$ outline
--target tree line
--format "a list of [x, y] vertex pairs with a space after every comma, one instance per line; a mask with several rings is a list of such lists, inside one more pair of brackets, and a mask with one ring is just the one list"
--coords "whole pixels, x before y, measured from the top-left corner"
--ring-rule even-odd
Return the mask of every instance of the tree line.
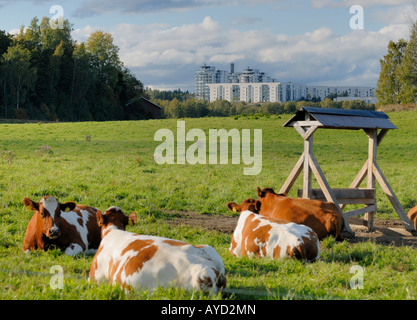
[[409, 40], [401, 39], [397, 41], [390, 41], [388, 45], [388, 52], [380, 61], [381, 70], [377, 84], [376, 93], [379, 105], [404, 104], [415, 103], [417, 95], [417, 21], [410, 25], [410, 36]]
[[289, 101], [284, 103], [274, 102], [255, 103], [237, 102], [230, 102], [226, 100], [218, 100], [213, 102], [209, 102], [204, 100], [193, 98], [181, 101], [175, 97], [173, 100], [167, 100], [153, 99], [153, 102], [157, 104], [163, 108], [163, 118], [187, 118], [212, 117], [223, 117], [260, 114], [271, 115], [291, 114], [295, 112], [303, 106], [329, 108], [357, 109], [368, 110], [375, 110], [375, 104], [368, 104], [360, 100], [334, 101], [330, 98], [326, 98], [322, 101], [318, 102], [308, 101]]
[[0, 118], [34, 119], [56, 121], [94, 121], [136, 119], [141, 119], [145, 117], [139, 110], [132, 110], [131, 106], [127, 108], [126, 103], [143, 96], [147, 97], [144, 91], [143, 84], [121, 62], [118, 54], [119, 48], [113, 43], [113, 39], [110, 34], [99, 31], [92, 33], [86, 42], [78, 43], [71, 38], [72, 25], [65, 19], [62, 28], [51, 28], [50, 19], [45, 16], [40, 22], [35, 16], [28, 27], [22, 26], [18, 34], [12, 35], [0, 30]]

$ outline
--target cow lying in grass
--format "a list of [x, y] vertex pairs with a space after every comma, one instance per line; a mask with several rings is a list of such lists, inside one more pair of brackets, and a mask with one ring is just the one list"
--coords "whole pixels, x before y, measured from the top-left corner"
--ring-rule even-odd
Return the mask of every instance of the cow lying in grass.
[[236, 227], [233, 234], [229, 251], [232, 255], [239, 256], [271, 257], [275, 259], [282, 258], [291, 257], [306, 261], [314, 261], [320, 257], [320, 246], [318, 238], [315, 232], [307, 226], [276, 219], [260, 215], [247, 210], [241, 213]]
[[110, 207], [104, 214], [97, 212], [97, 220], [102, 229], [102, 240], [99, 248], [91, 264], [89, 279], [99, 282], [106, 281], [110, 283], [116, 283], [126, 288], [141, 289], [152, 289], [160, 286], [164, 287], [172, 285], [186, 289], [202, 289], [217, 293], [220, 289], [225, 287], [226, 281], [224, 263], [213, 247], [205, 245], [194, 246], [180, 241], [160, 237], [141, 235], [124, 231], [128, 223], [134, 224], [136, 220], [136, 215], [126, 216], [120, 208]]
[[283, 194], [276, 194], [272, 188], [266, 188], [262, 190], [257, 187], [258, 199], [261, 203], [259, 213], [258, 214], [274, 218], [308, 226], [316, 232], [320, 240], [330, 235], [334, 236], [336, 240], [343, 240], [341, 233], [344, 228], [344, 220], [334, 203], [308, 199], [290, 198]]
[[81, 253], [95, 253], [99, 245], [101, 239], [100, 230], [98, 226], [96, 217], [97, 209], [92, 207], [77, 204], [73, 202], [61, 203], [53, 196], [47, 196], [42, 198], [39, 202], [34, 202], [28, 198], [24, 198], [23, 202], [28, 210], [35, 211], [27, 227], [23, 243], [23, 251], [27, 252], [35, 250], [47, 250], [53, 247], [63, 250], [66, 255], [74, 256]]

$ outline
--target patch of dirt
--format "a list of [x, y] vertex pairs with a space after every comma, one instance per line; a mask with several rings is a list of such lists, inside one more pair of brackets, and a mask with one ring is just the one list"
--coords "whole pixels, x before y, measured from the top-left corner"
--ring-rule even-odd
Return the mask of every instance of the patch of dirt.
[[175, 218], [164, 221], [169, 225], [176, 226], [181, 225], [185, 225], [193, 227], [201, 227], [204, 229], [211, 231], [218, 231], [222, 233], [232, 234], [237, 224], [239, 216], [224, 216], [205, 214], [200, 214], [193, 212], [183, 212], [175, 214]]
[[[384, 220], [376, 218], [374, 220], [374, 230], [369, 233], [361, 218], [350, 218], [348, 220], [352, 230], [356, 235], [352, 238], [347, 238], [347, 242], [356, 243], [366, 241], [373, 241], [376, 243], [384, 245], [407, 246], [417, 247], [417, 236], [413, 236], [410, 232], [406, 231], [401, 220], [397, 219]], [[165, 221], [167, 224], [173, 226], [184, 225], [194, 227], [200, 227], [209, 231], [216, 231], [228, 234], [232, 234], [236, 226], [239, 216], [224, 216], [204, 214], [200, 214], [193, 212], [183, 212], [173, 214], [173, 218]]]

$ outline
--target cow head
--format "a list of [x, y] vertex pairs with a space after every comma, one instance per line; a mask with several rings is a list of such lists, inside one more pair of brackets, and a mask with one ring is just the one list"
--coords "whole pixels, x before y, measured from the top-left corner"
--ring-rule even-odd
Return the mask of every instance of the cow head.
[[67, 211], [65, 212], [71, 211], [76, 207], [76, 203], [72, 202], [69, 202], [62, 204], [53, 196], [44, 196], [39, 202], [35, 202], [28, 198], [24, 198], [23, 202], [26, 208], [32, 211], [35, 211], [34, 215], [39, 215], [40, 217], [41, 225], [36, 226], [41, 229], [42, 233], [49, 239], [53, 239], [57, 238], [60, 234], [61, 218], [61, 211]]
[[261, 205], [261, 203], [259, 200], [249, 199], [251, 198], [243, 200], [243, 201], [241, 205], [239, 205], [234, 202], [230, 202], [226, 205], [231, 211], [236, 212], [242, 212], [246, 210], [248, 210], [254, 213], [259, 213]]
[[125, 230], [127, 225], [133, 225], [137, 222], [136, 212], [134, 212], [127, 217], [122, 210], [123, 209], [113, 206], [108, 208], [106, 212], [103, 214], [98, 210], [96, 215], [97, 219], [98, 226], [103, 230], [109, 226], [112, 225], [121, 230]]
[[285, 197], [286, 195], [286, 193], [281, 193], [279, 194], [275, 193], [273, 189], [271, 188], [265, 188], [261, 190], [260, 187], [257, 187], [257, 194], [259, 199], [263, 198], [269, 193], [276, 195], [283, 196]]

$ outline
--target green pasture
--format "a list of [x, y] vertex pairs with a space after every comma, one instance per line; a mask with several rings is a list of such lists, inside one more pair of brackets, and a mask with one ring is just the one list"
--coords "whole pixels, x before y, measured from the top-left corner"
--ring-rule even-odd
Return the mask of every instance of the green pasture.
[[[243, 175], [244, 164], [156, 164], [153, 158], [155, 148], [162, 142], [154, 141], [154, 133], [161, 128], [170, 129], [176, 135], [177, 119], [122, 122], [0, 124], [0, 299], [285, 299], [417, 299], [417, 253], [414, 248], [380, 245], [370, 242], [352, 244], [347, 241], [335, 242], [332, 237], [321, 241], [322, 260], [307, 264], [294, 260], [249, 259], [232, 257], [228, 252], [231, 235], [187, 226], [171, 227], [165, 221], [186, 211], [208, 214], [214, 219], [218, 215], [232, 215], [225, 206], [228, 201], [240, 202], [247, 197], [256, 198], [256, 186], [279, 189], [303, 151], [303, 141], [294, 129], [281, 127], [291, 116], [256, 117], [185, 119], [186, 129], [201, 128], [208, 134], [208, 129], [252, 129], [262, 129], [263, 160], [261, 173], [255, 176]], [[200, 292], [191, 292], [178, 289], [159, 289], [155, 291], [126, 292], [116, 286], [88, 284], [87, 277], [93, 256], [68, 257], [58, 251], [23, 253], [21, 247], [26, 227], [32, 213], [23, 207], [22, 198], [27, 197], [38, 200], [45, 195], [54, 195], [62, 201], [73, 201], [97, 207], [104, 210], [113, 204], [123, 208], [126, 213], [138, 211], [138, 223], [127, 230], [178, 239], [195, 244], [209, 244], [216, 248], [225, 263], [228, 283], [226, 295], [211, 296]], [[399, 129], [390, 131], [378, 149], [378, 163], [406, 211], [417, 204], [417, 111], [389, 113], [391, 120]], [[366, 134], [362, 131], [336, 130], [318, 130], [314, 136], [314, 153], [331, 186], [342, 188], [348, 186], [367, 158], [368, 147]], [[378, 185], [377, 189], [378, 211], [376, 218], [382, 219], [397, 217], [386, 197]], [[50, 271], [56, 264], [63, 268], [64, 280], [62, 289], [51, 286], [54, 276]], [[352, 289], [350, 283], [356, 274], [351, 270], [355, 265], [363, 269], [363, 289]], [[295, 196], [302, 183], [299, 179], [289, 195]]]

